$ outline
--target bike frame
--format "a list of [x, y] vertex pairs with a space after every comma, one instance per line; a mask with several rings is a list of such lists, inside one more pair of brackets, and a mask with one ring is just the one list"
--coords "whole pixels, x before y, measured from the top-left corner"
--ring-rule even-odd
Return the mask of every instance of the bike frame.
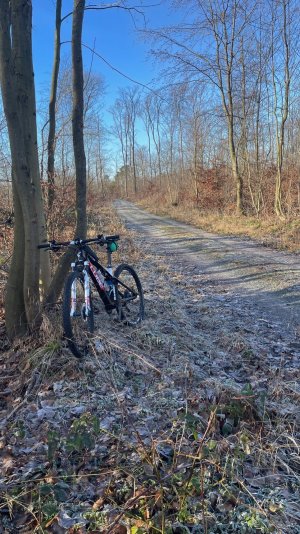
[[[96, 255], [88, 245], [81, 245], [77, 254], [77, 261], [71, 264], [73, 271], [77, 270], [83, 273], [84, 279], [84, 288], [86, 312], [87, 316], [91, 311], [91, 299], [90, 278], [91, 278], [105, 307], [106, 311], [109, 311], [117, 307], [118, 301], [116, 288], [117, 284], [121, 285], [125, 289], [129, 290], [132, 296], [125, 299], [128, 301], [133, 300], [137, 295], [135, 292], [120, 280], [112, 275], [111, 251], [107, 249], [108, 264], [106, 268], [101, 265]], [[110, 281], [112, 284], [114, 295], [114, 303], [112, 303], [107, 294], [104, 285], [99, 276], [98, 271], [100, 271], [106, 281]], [[76, 308], [76, 283], [72, 284], [71, 294], [72, 302], [70, 315], [75, 314]], [[83, 263], [83, 269], [79, 269], [79, 264], [81, 267]]]

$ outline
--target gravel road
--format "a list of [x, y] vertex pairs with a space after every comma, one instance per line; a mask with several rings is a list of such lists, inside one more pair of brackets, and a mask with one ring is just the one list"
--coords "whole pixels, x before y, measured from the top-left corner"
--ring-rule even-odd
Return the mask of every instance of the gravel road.
[[214, 290], [220, 294], [226, 295], [226, 304], [241, 306], [255, 312], [256, 317], [276, 325], [290, 340], [294, 339], [297, 343], [300, 333], [299, 319], [300, 315], [300, 260], [298, 255], [273, 250], [260, 245], [249, 239], [243, 239], [219, 235], [206, 232], [187, 224], [151, 214], [126, 201], [117, 201], [116, 206], [119, 216], [123, 219], [127, 226], [135, 231], [161, 256], [165, 256], [167, 264], [181, 265], [181, 269], [186, 269], [198, 267], [202, 277], [200, 284], [214, 286]]

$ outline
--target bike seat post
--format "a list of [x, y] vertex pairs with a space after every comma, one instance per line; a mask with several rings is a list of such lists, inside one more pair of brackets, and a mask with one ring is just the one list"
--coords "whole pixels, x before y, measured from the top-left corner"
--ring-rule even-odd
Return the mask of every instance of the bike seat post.
[[112, 274], [112, 252], [111, 252], [109, 244], [107, 244], [107, 269], [110, 274]]

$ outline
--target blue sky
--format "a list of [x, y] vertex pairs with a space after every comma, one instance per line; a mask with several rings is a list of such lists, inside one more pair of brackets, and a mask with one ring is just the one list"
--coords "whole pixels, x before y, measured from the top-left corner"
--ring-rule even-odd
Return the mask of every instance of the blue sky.
[[[130, 77], [148, 85], [157, 76], [158, 70], [148, 53], [150, 46], [135, 29], [135, 23], [138, 28], [143, 28], [144, 18], [136, 13], [133, 22], [130, 12], [119, 9], [113, 8], [108, 10], [94, 11], [86, 11], [84, 22], [83, 42], [101, 55], [115, 67]], [[33, 51], [36, 86], [38, 95], [44, 87], [50, 88], [50, 84], [53, 55], [53, 48], [55, 13], [55, 0], [33, 0]], [[118, 87], [129, 86], [130, 82], [112, 70], [102, 61], [94, 56], [93, 65], [93, 71], [103, 76], [107, 87], [106, 102], [108, 108], [117, 96]], [[143, 10], [146, 18], [151, 26], [158, 26], [169, 23], [170, 15], [168, 3], [164, 1]], [[62, 41], [69, 41], [71, 34], [71, 16], [62, 25]], [[63, 0], [63, 15], [72, 11], [73, 0]], [[85, 67], [89, 68], [91, 60], [91, 53], [84, 49], [84, 57]], [[70, 56], [70, 43], [62, 45], [62, 56]], [[86, 5], [103, 5], [103, 3], [96, 0], [87, 1]], [[153, 3], [149, 0], [148, 5]], [[143, 1], [146, 7], [147, 2]], [[137, 4], [141, 4], [140, 0]]]

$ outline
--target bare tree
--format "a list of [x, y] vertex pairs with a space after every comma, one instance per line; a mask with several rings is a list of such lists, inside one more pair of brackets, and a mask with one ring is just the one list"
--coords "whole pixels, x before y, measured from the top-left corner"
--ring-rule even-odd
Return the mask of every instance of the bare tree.
[[[234, 72], [237, 53], [238, 38], [242, 35], [247, 19], [243, 18], [245, 3], [238, 0], [234, 0], [231, 2], [210, 0], [208, 9], [205, 14], [207, 22], [207, 26], [212, 32], [215, 44], [215, 64], [213, 69], [216, 75], [216, 83], [221, 96], [224, 113], [227, 120], [228, 142], [233, 177], [236, 184], [236, 207], [239, 214], [244, 213], [243, 196], [243, 180], [240, 172], [239, 165], [235, 134], [235, 115], [236, 111], [234, 103]], [[242, 10], [242, 18], [239, 17]]]
[[125, 111], [124, 120], [125, 118], [125, 128], [128, 133], [129, 145], [129, 163], [131, 171], [132, 177], [133, 186], [133, 190], [136, 195], [138, 187], [137, 180], [137, 174], [136, 157], [135, 157], [137, 141], [136, 136], [136, 123], [139, 110], [139, 103], [140, 99], [139, 94], [137, 87], [133, 89], [129, 88], [128, 89], [122, 90], [120, 94], [120, 98]]
[[133, 192], [136, 194], [138, 187], [137, 172], [136, 157], [135, 157], [137, 145], [137, 128], [136, 124], [139, 111], [140, 96], [137, 89], [128, 88], [120, 90], [120, 94], [111, 110], [114, 122], [114, 127], [113, 132], [117, 137], [121, 146], [124, 174], [125, 172], [125, 194], [129, 194], [129, 178], [131, 178]]
[[54, 200], [54, 190], [55, 182], [54, 178], [55, 148], [56, 120], [56, 112], [57, 90], [59, 71], [60, 63], [61, 37], [60, 39], [61, 29], [61, 20], [62, 0], [56, 0], [56, 14], [55, 35], [54, 58], [52, 75], [51, 90], [49, 106], [49, 121], [48, 144], [48, 163], [47, 167], [48, 185], [48, 205], [51, 210]]
[[111, 108], [111, 112], [113, 119], [114, 126], [113, 127], [112, 134], [116, 136], [120, 144], [121, 148], [122, 159], [124, 172], [122, 175], [119, 175], [119, 180], [121, 183], [124, 177], [124, 191], [126, 198], [129, 193], [129, 163], [130, 159], [129, 150], [130, 145], [129, 138], [129, 127], [128, 118], [124, 109], [122, 102], [119, 97], [115, 102], [113, 107]]
[[[284, 156], [285, 132], [285, 128], [288, 117], [289, 109], [289, 102], [291, 78], [290, 65], [291, 60], [290, 41], [290, 21], [288, 16], [290, 4], [290, 0], [279, 0], [278, 5], [272, 5], [271, 53], [272, 73], [272, 79], [274, 94], [274, 114], [276, 125], [276, 141], [277, 163], [277, 170], [275, 184], [275, 188], [274, 209], [277, 216], [284, 219], [284, 214], [282, 204], [282, 175]], [[282, 61], [284, 72], [283, 79], [280, 78], [278, 66], [275, 65], [276, 57], [275, 47], [277, 47], [276, 39], [275, 35], [278, 12], [278, 8], [283, 9], [280, 17], [281, 25], [280, 38], [283, 49], [283, 61]]]
[[[172, 75], [186, 82], [198, 76], [199, 81], [204, 79], [216, 89], [221, 99], [224, 114], [227, 124], [227, 136], [232, 175], [236, 186], [236, 209], [238, 213], [243, 213], [243, 179], [240, 171], [237, 144], [236, 119], [239, 110], [236, 108], [235, 89], [236, 76], [239, 71], [239, 46], [240, 38], [247, 27], [252, 15], [253, 7], [248, 9], [247, 1], [237, 0], [202, 0], [189, 0], [184, 4], [189, 6], [192, 19], [189, 24], [183, 24], [160, 31], [151, 31], [152, 35], [161, 39], [165, 47], [158, 52], [160, 56], [172, 63], [176, 70], [171, 69]], [[198, 38], [202, 34], [202, 40]]]

